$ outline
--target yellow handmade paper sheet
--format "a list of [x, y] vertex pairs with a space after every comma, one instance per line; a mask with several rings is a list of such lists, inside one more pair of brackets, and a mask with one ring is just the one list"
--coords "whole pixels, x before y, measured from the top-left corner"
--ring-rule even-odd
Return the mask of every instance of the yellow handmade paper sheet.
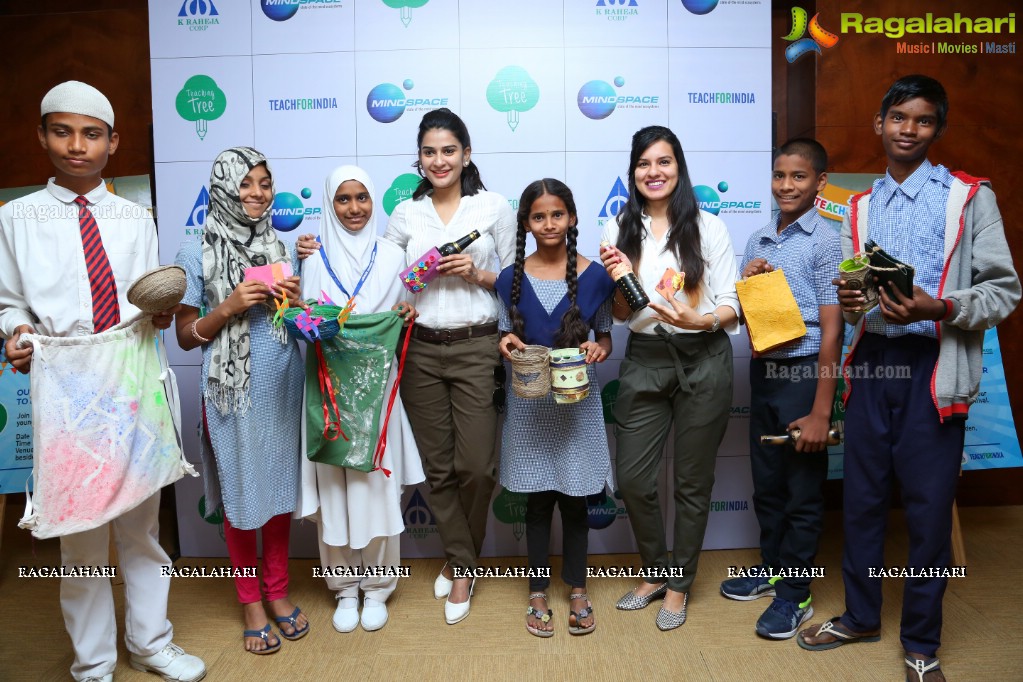
[[764, 273], [736, 282], [737, 293], [742, 307], [753, 348], [758, 352], [765, 352], [802, 337], [806, 334], [806, 328], [799, 308], [785, 277], [783, 270], [777, 269], [771, 272]]

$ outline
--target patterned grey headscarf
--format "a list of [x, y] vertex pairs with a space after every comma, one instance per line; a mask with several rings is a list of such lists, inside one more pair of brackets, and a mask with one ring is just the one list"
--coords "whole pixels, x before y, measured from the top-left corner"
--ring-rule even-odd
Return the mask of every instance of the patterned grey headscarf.
[[[237, 147], [222, 152], [214, 162], [210, 180], [210, 204], [204, 228], [202, 260], [206, 297], [211, 310], [223, 302], [243, 280], [245, 268], [289, 260], [287, 249], [277, 236], [270, 223], [270, 205], [260, 217], [252, 218], [247, 214], [240, 198], [240, 184], [251, 169], [263, 163], [273, 180], [266, 158], [259, 152], [249, 147]], [[217, 406], [222, 414], [234, 411], [246, 411], [249, 405], [250, 355], [250, 325], [247, 311], [231, 318], [212, 341], [208, 377], [204, 391], [205, 398]], [[285, 329], [274, 330], [274, 336], [282, 343], [286, 342]], [[267, 309], [268, 319], [272, 319], [273, 312]]]

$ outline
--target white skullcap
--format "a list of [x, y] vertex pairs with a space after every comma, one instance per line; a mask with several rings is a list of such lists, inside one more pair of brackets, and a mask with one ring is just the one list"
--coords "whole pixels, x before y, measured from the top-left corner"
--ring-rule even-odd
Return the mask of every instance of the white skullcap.
[[92, 86], [82, 82], [71, 80], [60, 84], [52, 88], [43, 98], [41, 104], [41, 116], [60, 112], [84, 115], [98, 119], [106, 123], [112, 128], [114, 124], [114, 114], [111, 104], [105, 95]]

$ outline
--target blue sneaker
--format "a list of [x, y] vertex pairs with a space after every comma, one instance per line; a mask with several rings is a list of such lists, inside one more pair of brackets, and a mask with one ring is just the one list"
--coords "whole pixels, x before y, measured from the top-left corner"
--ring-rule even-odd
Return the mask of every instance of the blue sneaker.
[[775, 597], [771, 604], [758, 620], [756, 624], [756, 633], [762, 636], [773, 639], [788, 639], [795, 635], [799, 627], [813, 616], [813, 609], [811, 605], [812, 597], [808, 596], [804, 602], [799, 603]]
[[773, 597], [776, 593], [774, 583], [781, 579], [779, 575], [774, 577], [740, 577], [722, 581], [720, 588], [721, 594], [729, 599], [747, 601], [769, 596]]

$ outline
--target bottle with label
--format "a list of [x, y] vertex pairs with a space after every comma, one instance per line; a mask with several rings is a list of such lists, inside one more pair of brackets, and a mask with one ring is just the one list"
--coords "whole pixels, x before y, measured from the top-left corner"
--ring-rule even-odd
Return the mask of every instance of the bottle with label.
[[417, 293], [425, 289], [426, 285], [437, 276], [441, 258], [462, 252], [473, 242], [482, 235], [477, 229], [455, 241], [447, 243], [439, 247], [434, 247], [413, 262], [399, 274], [399, 278], [405, 288], [412, 293]]
[[[618, 263], [612, 270], [611, 275], [632, 311], [637, 311], [647, 306], [650, 302], [637, 277], [630, 266], [624, 263]], [[599, 247], [602, 251], [611, 247], [610, 242], [602, 241]]]
[[439, 247], [438, 250], [441, 256], [447, 256], [463, 252], [471, 243], [478, 239], [481, 235], [478, 230], [474, 230], [456, 241], [447, 243]]
[[[764, 435], [759, 438], [762, 444], [783, 445], [791, 442], [794, 444], [801, 438], [801, 430], [798, 428], [793, 428], [785, 434], [777, 435]], [[833, 428], [829, 430], [826, 444], [830, 446], [842, 443], [842, 433], [837, 429]]]

